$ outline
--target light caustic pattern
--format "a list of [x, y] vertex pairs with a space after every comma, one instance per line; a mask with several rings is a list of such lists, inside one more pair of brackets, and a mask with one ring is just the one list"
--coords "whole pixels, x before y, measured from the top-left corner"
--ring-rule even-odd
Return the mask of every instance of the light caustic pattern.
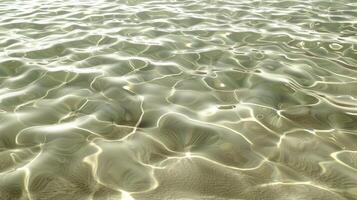
[[239, 0], [132, 0], [126, 1], [82, 0], [1, 0], [0, 5], [0, 200], [104, 200], [237, 199], [258, 200], [317, 199], [328, 200], [357, 199], [357, 2], [353, 0], [330, 1], [326, 0]]

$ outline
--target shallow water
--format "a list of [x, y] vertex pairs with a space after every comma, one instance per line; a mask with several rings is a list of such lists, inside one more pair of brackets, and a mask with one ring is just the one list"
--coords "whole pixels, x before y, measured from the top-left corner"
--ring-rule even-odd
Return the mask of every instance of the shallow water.
[[235, 199], [260, 200], [315, 199], [328, 200], [357, 199], [357, 2], [353, 0], [330, 1], [326, 0], [239, 0], [127, 0], [112, 1], [96, 0], [36, 0], [1, 0], [0, 5], [0, 200], [7, 200], [165, 200], [182, 199], [216, 200]]

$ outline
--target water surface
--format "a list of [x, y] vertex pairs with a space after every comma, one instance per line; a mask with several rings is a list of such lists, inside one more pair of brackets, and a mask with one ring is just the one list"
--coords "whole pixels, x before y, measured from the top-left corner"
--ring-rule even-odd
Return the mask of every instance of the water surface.
[[0, 0], [0, 200], [230, 200], [282, 200], [293, 199], [350, 200], [357, 199], [357, 2], [353, 0], [166, 0], [82, 0]]

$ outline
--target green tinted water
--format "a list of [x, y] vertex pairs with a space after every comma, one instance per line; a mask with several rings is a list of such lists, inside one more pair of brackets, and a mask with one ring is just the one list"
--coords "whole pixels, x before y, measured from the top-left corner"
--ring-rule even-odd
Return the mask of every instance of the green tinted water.
[[52, 1], [46, 0], [0, 0], [0, 200], [171, 200], [175, 199], [224, 200], [232, 199], [263, 200], [313, 199], [330, 200], [357, 199], [357, 2], [353, 0], [330, 1], [326, 0], [236, 0], [133, 0], [129, 1], [81, 0]]

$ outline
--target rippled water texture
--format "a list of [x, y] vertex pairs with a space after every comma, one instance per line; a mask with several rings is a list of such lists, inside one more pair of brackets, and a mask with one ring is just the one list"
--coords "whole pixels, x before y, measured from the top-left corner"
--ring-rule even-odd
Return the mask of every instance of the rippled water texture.
[[263, 200], [357, 200], [357, 0], [351, 0], [236, 0], [120, 0], [116, 1], [94, 0], [0, 0], [0, 200], [226, 200], [230, 199]]

